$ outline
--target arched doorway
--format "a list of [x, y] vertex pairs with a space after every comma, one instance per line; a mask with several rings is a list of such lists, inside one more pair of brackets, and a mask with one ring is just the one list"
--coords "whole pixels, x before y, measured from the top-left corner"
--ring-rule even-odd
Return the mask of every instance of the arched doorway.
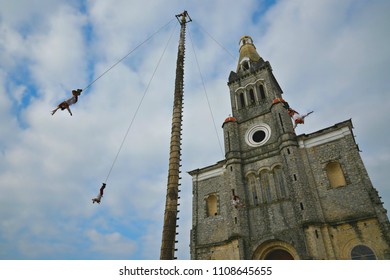
[[257, 260], [298, 260], [300, 259], [294, 247], [290, 244], [286, 242], [279, 240], [269, 240], [264, 242], [257, 247], [253, 254], [252, 259]]
[[277, 249], [267, 253], [267, 254], [264, 259], [267, 260], [294, 260], [293, 256], [288, 252], [282, 249]]

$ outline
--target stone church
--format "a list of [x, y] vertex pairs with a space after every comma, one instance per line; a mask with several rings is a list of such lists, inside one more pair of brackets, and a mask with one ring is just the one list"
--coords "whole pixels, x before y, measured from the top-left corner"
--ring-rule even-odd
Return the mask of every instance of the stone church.
[[239, 61], [236, 72], [231, 71], [228, 81], [232, 112], [222, 125], [224, 134], [225, 158], [216, 164], [191, 171], [193, 186], [193, 215], [190, 243], [191, 260], [220, 259], [291, 259], [390, 259], [390, 223], [377, 191], [373, 186], [363, 163], [352, 131], [353, 127], [351, 120], [347, 120], [309, 134], [295, 135], [293, 122], [287, 111], [282, 98], [282, 90], [273, 74], [271, 65], [258, 54], [250, 36], [243, 36], [240, 41]]

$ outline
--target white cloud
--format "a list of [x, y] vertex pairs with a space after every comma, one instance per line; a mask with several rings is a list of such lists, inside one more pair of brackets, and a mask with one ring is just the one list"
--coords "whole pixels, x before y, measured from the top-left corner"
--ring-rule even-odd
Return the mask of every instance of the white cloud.
[[100, 233], [95, 230], [90, 230], [85, 233], [90, 240], [92, 244], [91, 245], [92, 250], [90, 251], [97, 253], [101, 257], [105, 258], [109, 258], [113, 257], [118, 259], [125, 258], [129, 258], [133, 253], [136, 248], [135, 242], [124, 237], [120, 233], [116, 232], [104, 234]]

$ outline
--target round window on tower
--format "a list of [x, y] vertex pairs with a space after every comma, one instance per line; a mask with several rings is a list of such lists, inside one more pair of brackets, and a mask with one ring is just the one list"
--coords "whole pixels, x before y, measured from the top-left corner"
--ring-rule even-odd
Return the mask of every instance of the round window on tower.
[[271, 130], [269, 126], [266, 124], [262, 123], [254, 126], [249, 129], [246, 133], [245, 138], [246, 143], [250, 146], [255, 147], [264, 145], [270, 138], [271, 134]]

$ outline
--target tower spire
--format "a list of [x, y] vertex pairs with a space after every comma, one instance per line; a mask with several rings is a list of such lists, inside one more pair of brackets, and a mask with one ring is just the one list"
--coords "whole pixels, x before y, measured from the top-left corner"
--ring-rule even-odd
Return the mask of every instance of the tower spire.
[[181, 142], [183, 100], [184, 84], [184, 66], [185, 44], [185, 33], [186, 23], [192, 21], [186, 10], [183, 13], [175, 16], [180, 21], [181, 27], [177, 58], [175, 86], [172, 122], [169, 164], [167, 190], [162, 238], [162, 242], [160, 256], [160, 260], [174, 260], [175, 242], [177, 223], [179, 182], [180, 178]]
[[240, 70], [245, 70], [249, 68], [251, 62], [256, 62], [260, 60], [261, 58], [257, 51], [255, 46], [251, 37], [247, 35], [240, 37], [239, 61], [238, 62], [237, 69], [236, 73]]

